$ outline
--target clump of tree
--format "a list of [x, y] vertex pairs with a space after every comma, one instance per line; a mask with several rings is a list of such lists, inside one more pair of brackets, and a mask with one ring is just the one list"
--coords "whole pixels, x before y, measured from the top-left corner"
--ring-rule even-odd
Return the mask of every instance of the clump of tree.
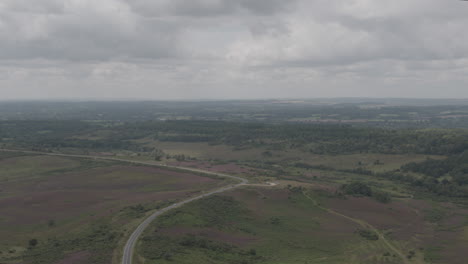
[[162, 158], [165, 157], [165, 154], [163, 150], [155, 148], [152, 152], [151, 155], [152, 156], [153, 156], [155, 161], [161, 161]]
[[391, 195], [389, 193], [381, 191], [373, 191], [372, 193], [372, 197], [376, 200], [382, 203], [387, 203], [391, 202]]
[[348, 184], [344, 184], [340, 187], [340, 191], [344, 194], [347, 195], [366, 197], [371, 197], [378, 201], [383, 203], [387, 203], [391, 202], [391, 196], [389, 193], [382, 191], [374, 190], [367, 184], [363, 182], [359, 181], [356, 181]]
[[[468, 150], [460, 154], [452, 155], [447, 158], [442, 160], [430, 159], [418, 163], [412, 162], [402, 166], [399, 171], [390, 172], [380, 175], [389, 179], [408, 183], [413, 187], [442, 196], [455, 197], [468, 197]], [[421, 174], [422, 177], [413, 177], [406, 172], [413, 172]]]
[[347, 184], [343, 184], [340, 189], [344, 194], [356, 196], [365, 196], [369, 197], [372, 196], [372, 190], [370, 186], [365, 183], [358, 181]]
[[188, 158], [183, 154], [178, 154], [176, 155], [175, 155], [172, 157], [178, 161], [184, 161]]
[[[441, 196], [450, 197], [468, 197], [468, 184], [461, 184], [457, 183], [457, 179], [449, 179], [445, 178], [441, 179], [429, 176], [418, 177], [418, 178], [406, 174], [399, 171], [392, 171], [378, 174], [378, 176], [389, 180], [397, 181], [407, 183], [414, 189], [421, 191], [428, 192]], [[458, 177], [464, 178], [464, 175]]]
[[300, 186], [293, 186], [289, 184], [288, 184], [287, 188], [290, 192], [295, 194], [300, 193], [304, 193], [302, 192], [306, 189], [304, 187]]
[[[451, 156], [448, 158], [443, 160], [427, 159], [426, 161], [418, 163], [413, 162], [402, 166], [401, 169], [404, 173], [409, 171], [419, 173], [434, 178], [439, 178], [443, 176], [448, 175], [453, 179], [453, 182], [459, 185], [468, 185], [468, 150], [460, 154]], [[449, 182], [445, 182], [446, 185]]]

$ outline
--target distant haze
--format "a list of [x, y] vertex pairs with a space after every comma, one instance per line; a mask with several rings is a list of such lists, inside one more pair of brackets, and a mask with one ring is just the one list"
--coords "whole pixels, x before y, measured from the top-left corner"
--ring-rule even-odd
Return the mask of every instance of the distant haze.
[[454, 0], [175, 0], [0, 0], [0, 100], [49, 99], [137, 99], [154, 100], [288, 98], [308, 98], [331, 97], [468, 98], [468, 2]]

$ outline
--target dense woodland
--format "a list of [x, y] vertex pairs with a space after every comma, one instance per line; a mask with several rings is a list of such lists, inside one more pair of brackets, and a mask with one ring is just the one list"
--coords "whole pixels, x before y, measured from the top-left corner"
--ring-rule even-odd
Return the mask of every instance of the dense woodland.
[[[468, 151], [464, 151], [463, 153], [452, 155], [447, 159], [439, 160], [429, 159], [421, 163], [410, 163], [402, 166], [401, 171], [406, 172], [414, 172], [423, 175], [423, 177], [416, 179], [406, 177], [406, 180], [411, 182], [413, 186], [420, 187], [424, 187], [431, 191], [442, 195], [468, 197], [468, 189], [463, 187], [468, 186]], [[392, 177], [403, 179], [398, 173], [394, 173]]]
[[[349, 125], [292, 124], [246, 123], [213, 121], [173, 121], [117, 122], [53, 121], [2, 121], [0, 125], [0, 137], [2, 144], [36, 148], [64, 148], [69, 147], [99, 149], [109, 149], [146, 150], [131, 140], [147, 137], [161, 141], [188, 142], [207, 142], [211, 144], [224, 144], [240, 147], [255, 147], [266, 146], [279, 149], [299, 148], [304, 151], [319, 154], [380, 153], [396, 154], [409, 153], [447, 155], [453, 155], [463, 153], [468, 147], [468, 131], [464, 130], [433, 129], [429, 130], [399, 129], [388, 129], [353, 127]], [[99, 134], [100, 130], [107, 132], [98, 138], [85, 138], [89, 135]]]

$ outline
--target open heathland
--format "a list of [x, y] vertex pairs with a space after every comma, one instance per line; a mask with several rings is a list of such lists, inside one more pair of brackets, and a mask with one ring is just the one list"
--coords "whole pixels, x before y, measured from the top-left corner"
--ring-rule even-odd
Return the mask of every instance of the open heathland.
[[[416, 263], [465, 263], [468, 237], [468, 140], [466, 108], [445, 101], [435, 106], [420, 101], [417, 105], [390, 103], [358, 103], [351, 99], [333, 103], [305, 101], [286, 102], [268, 101], [243, 102], [167, 103], [146, 102], [134, 103], [73, 103], [79, 110], [60, 104], [41, 105], [43, 111], [33, 111], [38, 105], [21, 105], [13, 112], [1, 106], [0, 135], [0, 168], [0, 238], [0, 260], [1, 264], [121, 263], [124, 243], [144, 218], [164, 207], [174, 208], [158, 217], [139, 239], [134, 260], [138, 263], [286, 263]], [[232, 183], [218, 178], [213, 173], [239, 176], [249, 181], [248, 185], [175, 208], [174, 203]]]
[[[115, 246], [126, 230], [121, 227], [145, 216], [149, 212], [170, 202], [186, 198], [206, 190], [223, 185], [223, 181], [212, 177], [205, 177], [188, 172], [176, 171], [154, 167], [131, 165], [121, 162], [103, 161], [40, 155], [2, 155], [0, 177], [0, 248], [0, 262], [16, 263], [22, 257], [35, 263], [61, 263], [60, 258], [80, 259], [80, 263], [99, 263], [95, 255], [107, 253], [107, 262], [111, 263], [113, 248], [102, 250], [89, 250], [84, 244], [93, 241], [99, 244], [93, 237], [105, 230], [116, 234], [108, 242]], [[55, 243], [63, 245], [54, 248], [56, 252], [39, 252]], [[85, 258], [91, 261], [81, 261]]]
[[[152, 224], [139, 244], [138, 249], [137, 263], [325, 263], [407, 263], [463, 263], [463, 259], [454, 257], [456, 249], [449, 246], [461, 247], [460, 240], [463, 234], [453, 231], [453, 237], [445, 235], [444, 247], [439, 246], [441, 241], [431, 238], [435, 234], [442, 236], [441, 227], [450, 228], [448, 224], [435, 225], [425, 217], [426, 209], [430, 211], [431, 205], [425, 201], [411, 200], [400, 200], [385, 204], [363, 197], [340, 197], [317, 186], [306, 185], [294, 187], [248, 187], [198, 201], [166, 214]], [[453, 207], [449, 218], [462, 214], [464, 210]], [[384, 236], [390, 247], [379, 236]], [[379, 234], [372, 235], [375, 229]]]

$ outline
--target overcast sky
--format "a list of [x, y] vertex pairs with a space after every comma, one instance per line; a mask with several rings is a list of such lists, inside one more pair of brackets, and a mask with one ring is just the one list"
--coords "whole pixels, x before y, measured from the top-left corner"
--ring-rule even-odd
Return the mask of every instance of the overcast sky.
[[454, 0], [193, 0], [0, 0], [0, 100], [19, 99], [110, 99], [114, 98], [149, 99], [208, 99], [350, 97], [435, 97], [468, 98], [468, 2]]

